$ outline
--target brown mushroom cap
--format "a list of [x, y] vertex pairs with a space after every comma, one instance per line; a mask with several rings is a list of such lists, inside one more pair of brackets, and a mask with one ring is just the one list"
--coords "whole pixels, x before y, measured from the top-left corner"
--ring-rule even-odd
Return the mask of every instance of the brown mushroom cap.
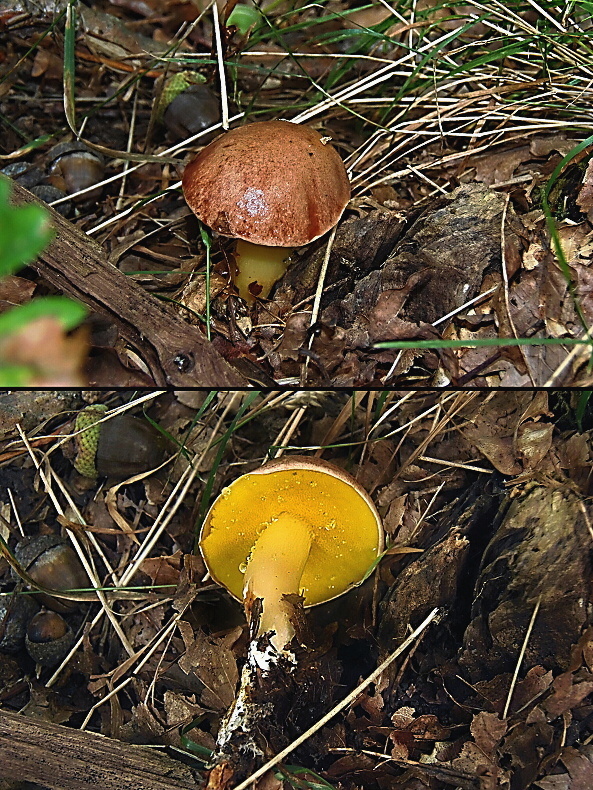
[[297, 247], [308, 243], [323, 235], [337, 223], [350, 197], [350, 185], [342, 159], [330, 144], [322, 142], [322, 136], [313, 129], [286, 121], [268, 121], [249, 124], [223, 134], [203, 149], [185, 169], [182, 182], [186, 202], [201, 221], [220, 234], [239, 238], [265, 246]]

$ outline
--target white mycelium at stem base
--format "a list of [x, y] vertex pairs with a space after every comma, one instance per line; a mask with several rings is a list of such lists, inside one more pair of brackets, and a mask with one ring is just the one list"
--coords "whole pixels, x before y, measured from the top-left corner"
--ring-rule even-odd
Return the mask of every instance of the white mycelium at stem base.
[[[262, 298], [267, 298], [273, 286], [284, 274], [288, 265], [288, 258], [292, 252], [291, 248], [258, 245], [240, 239], [236, 242], [235, 255], [237, 270], [233, 279], [240, 296], [249, 303], [253, 303], [256, 295]], [[261, 292], [254, 294], [249, 289], [249, 285], [256, 282], [261, 286]]]
[[295, 634], [291, 619], [292, 605], [284, 599], [284, 595], [299, 594], [301, 577], [311, 548], [312, 536], [309, 524], [303, 518], [283, 512], [261, 532], [252, 549], [245, 572], [244, 597], [249, 593], [262, 600], [262, 610], [257, 635], [261, 635], [271, 631], [275, 632], [270, 641], [279, 652], [283, 650]]

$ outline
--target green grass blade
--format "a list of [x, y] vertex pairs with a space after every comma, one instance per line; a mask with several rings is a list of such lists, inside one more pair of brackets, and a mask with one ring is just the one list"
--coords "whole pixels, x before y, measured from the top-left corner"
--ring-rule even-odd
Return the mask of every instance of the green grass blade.
[[374, 348], [389, 349], [422, 349], [495, 347], [522, 346], [555, 345], [567, 345], [580, 344], [593, 346], [593, 339], [569, 338], [485, 338], [473, 340], [437, 340], [386, 341], [374, 344]]
[[202, 241], [206, 249], [206, 321], [206, 334], [209, 341], [211, 340], [211, 260], [211, 231], [200, 221], [200, 233]]
[[64, 108], [67, 121], [72, 132], [77, 136], [75, 110], [75, 51], [76, 29], [76, 16], [75, 7], [77, 0], [69, 0], [68, 4], [64, 34], [63, 79]]

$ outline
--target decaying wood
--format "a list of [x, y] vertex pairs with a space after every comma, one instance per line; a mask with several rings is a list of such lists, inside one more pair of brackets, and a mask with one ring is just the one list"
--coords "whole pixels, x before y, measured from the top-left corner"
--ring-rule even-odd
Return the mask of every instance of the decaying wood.
[[[380, 605], [380, 616], [377, 636], [382, 652], [387, 653], [406, 635], [409, 623], [416, 623], [435, 606], [443, 607], [450, 613], [459, 602], [461, 580], [468, 571], [467, 566], [476, 533], [484, 531], [484, 525], [491, 524], [507, 494], [493, 479], [485, 483], [480, 480], [469, 487], [459, 497], [444, 508], [436, 526], [429, 521], [418, 527], [417, 539], [419, 545], [428, 545], [425, 551], [412, 561], [398, 574]], [[448, 626], [447, 618], [437, 627], [442, 634]]]
[[[122, 336], [137, 352], [147, 365], [157, 386], [168, 384], [178, 387], [244, 387], [247, 382], [216, 350], [197, 328], [187, 323], [166, 304], [158, 300], [108, 262], [100, 246], [50, 207], [44, 206], [51, 213], [51, 222], [57, 236], [32, 265], [45, 280], [62, 292], [115, 322]], [[16, 203], [38, 203], [35, 197], [20, 185], [13, 183], [13, 198]]]
[[[570, 485], [553, 482], [542, 484], [531, 481], [503, 494], [495, 483], [485, 487], [480, 497], [464, 505], [468, 509], [444, 516], [455, 525], [443, 538], [412, 562], [397, 577], [381, 605], [381, 624], [377, 635], [384, 651], [390, 650], [393, 641], [403, 637], [407, 621], [414, 623], [433, 605], [445, 606], [451, 611], [465, 605], [459, 598], [459, 584], [465, 584], [463, 595], [472, 595], [471, 611], [461, 617], [469, 617], [458, 658], [459, 664], [471, 682], [489, 681], [495, 676], [513, 671], [535, 607], [539, 600], [539, 608], [525, 655], [525, 666], [539, 666], [556, 671], [566, 670], [571, 658], [571, 651], [590, 621], [591, 613], [590, 506]], [[480, 567], [475, 567], [477, 549], [483, 552]], [[473, 591], [467, 588], [469, 574], [472, 578]], [[429, 655], [427, 662], [439, 660]]]
[[[487, 274], [494, 285], [501, 283], [503, 257], [509, 278], [518, 269], [524, 236], [528, 235], [505, 196], [481, 184], [467, 184], [409, 211], [405, 226], [398, 212], [375, 209], [364, 218], [345, 220], [338, 228], [330, 256], [327, 283], [312, 344], [310, 340], [310, 315], [300, 311], [287, 312], [286, 307], [298, 301], [305, 288], [313, 289], [322, 251], [316, 248], [289, 268], [273, 299], [276, 310], [286, 314], [283, 338], [268, 355], [268, 360], [280, 375], [291, 376], [305, 355], [310, 358], [325, 385], [354, 386], [373, 378], [378, 362], [391, 365], [398, 358], [396, 376], [410, 368], [416, 352], [411, 350], [400, 357], [400, 351], [374, 349], [375, 343], [394, 340], [438, 340], [441, 327], [433, 323], [460, 308], [478, 295]], [[454, 356], [447, 364], [452, 380], [460, 374]], [[259, 323], [267, 324], [262, 311]], [[362, 358], [360, 350], [371, 356]], [[448, 351], [440, 355], [447, 360]]]
[[[460, 186], [450, 194], [431, 203], [398, 242], [394, 250], [383, 266], [357, 281], [352, 292], [345, 298], [328, 306], [324, 312], [324, 320], [347, 328], [358, 322], [364, 324], [371, 309], [377, 310], [387, 298], [400, 300], [397, 295], [403, 292], [405, 302], [399, 306], [399, 317], [414, 323], [432, 322], [461, 306], [477, 294], [486, 271], [500, 272], [503, 247], [507, 248], [505, 257], [509, 268], [518, 242], [512, 225], [517, 221], [511, 207], [507, 207], [505, 196], [480, 184]], [[503, 217], [506, 222], [503, 236]]]
[[475, 586], [475, 596], [459, 662], [473, 684], [513, 670], [533, 611], [538, 601], [540, 605], [525, 654], [525, 666], [539, 665], [556, 671], [568, 668], [572, 648], [591, 619], [591, 569], [588, 503], [567, 485], [552, 483], [545, 485], [532, 483], [502, 507], [495, 524], [493, 537], [483, 554], [482, 565]]
[[[383, 208], [377, 208], [361, 217], [351, 217], [339, 223], [331, 249], [326, 279], [327, 287], [324, 292], [322, 304], [344, 299], [353, 289], [357, 282], [371, 272], [381, 267], [389, 256], [404, 229], [405, 224], [399, 213]], [[327, 239], [313, 246], [300, 258], [291, 263], [276, 290], [274, 301], [277, 305], [296, 304], [307, 297], [316, 287], [326, 254]], [[267, 307], [263, 304], [260, 308], [263, 316]]]
[[115, 790], [188, 790], [201, 786], [198, 777], [189, 767], [153, 749], [124, 742], [5, 711], [0, 711], [0, 762], [2, 778], [33, 782], [54, 790], [84, 790], [88, 789]]

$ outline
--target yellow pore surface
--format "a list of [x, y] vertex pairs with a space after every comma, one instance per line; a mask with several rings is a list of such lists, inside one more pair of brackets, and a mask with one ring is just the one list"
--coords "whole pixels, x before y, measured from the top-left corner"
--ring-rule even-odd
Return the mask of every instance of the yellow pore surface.
[[[374, 514], [362, 496], [353, 488], [339, 479], [321, 471], [295, 469], [244, 475], [223, 490], [211, 509], [204, 524], [200, 547], [212, 576], [238, 598], [243, 599], [244, 575], [255, 542], [265, 527], [276, 521], [281, 513], [293, 513], [309, 525], [312, 535], [311, 549], [299, 586], [307, 607], [335, 597], [361, 580], [378, 555], [380, 543], [379, 526]], [[287, 528], [286, 541], [290, 546], [291, 536]]]

